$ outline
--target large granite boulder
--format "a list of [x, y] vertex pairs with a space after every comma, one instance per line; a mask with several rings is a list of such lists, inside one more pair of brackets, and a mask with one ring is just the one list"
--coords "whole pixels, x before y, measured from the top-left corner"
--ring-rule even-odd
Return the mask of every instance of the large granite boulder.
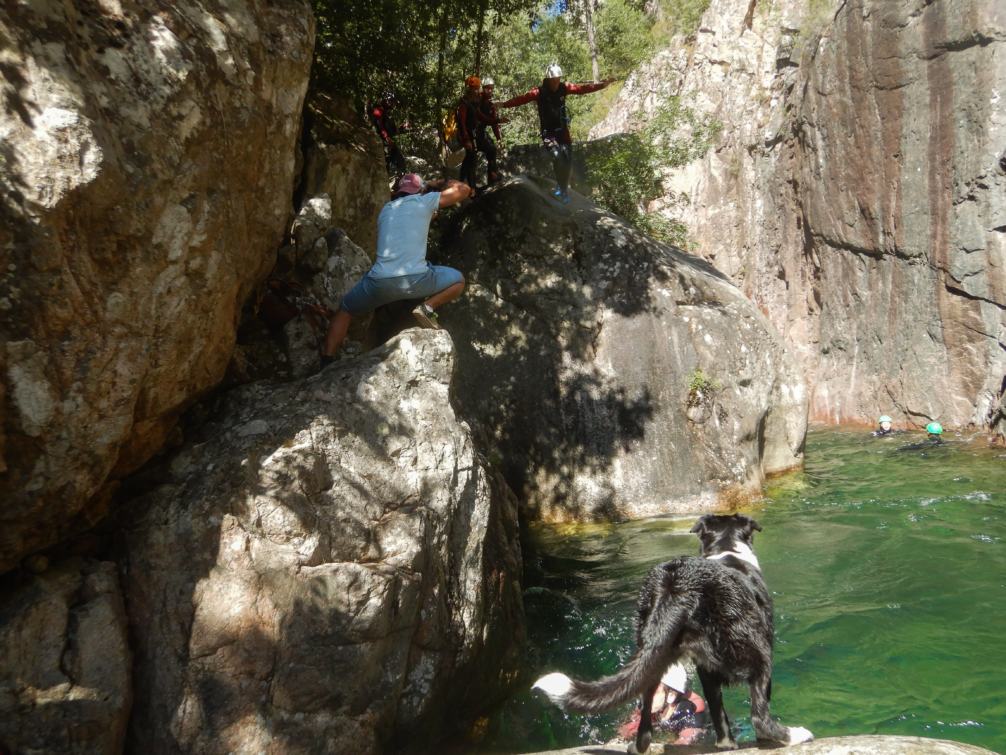
[[182, 408], [221, 379], [230, 358], [241, 305], [271, 268], [290, 216], [296, 145], [313, 46], [314, 24], [308, 0], [238, 3], [227, 0], [125, 0], [93, 3], [12, 3], [0, 8], [0, 190], [4, 217], [0, 225], [0, 378], [2, 433], [0, 440], [0, 573], [28, 551], [50, 544], [101, 516], [115, 479], [139, 467], [162, 446]]
[[443, 260], [465, 272], [469, 283], [464, 297], [442, 309], [442, 319], [456, 341], [459, 359], [458, 402], [504, 470], [508, 480], [538, 517], [553, 520], [619, 519], [714, 509], [741, 495], [756, 493], [767, 474], [800, 465], [806, 427], [804, 387], [776, 333], [753, 304], [708, 263], [641, 235], [615, 216], [578, 197], [565, 207], [549, 196], [550, 182], [519, 178], [502, 183], [457, 215], [443, 242]]
[[501, 698], [514, 677], [523, 630], [515, 498], [475, 451], [467, 426], [454, 416], [449, 388], [455, 355], [446, 333], [411, 329], [361, 358], [340, 362], [307, 380], [283, 384], [255, 383], [230, 392], [217, 420], [207, 424], [205, 441], [188, 445], [171, 461], [170, 479], [128, 508], [137, 518], [126, 526], [124, 568], [135, 650], [136, 700], [131, 721], [131, 748], [148, 753], [373, 753], [408, 742], [415, 748], [436, 740]]
[[0, 612], [0, 752], [22, 755], [86, 755], [122, 752], [131, 705], [131, 660], [128, 644], [126, 617], [114, 563], [70, 560], [49, 569], [4, 594]]
[[331, 199], [333, 225], [341, 228], [373, 259], [376, 252], [376, 223], [379, 212], [390, 196], [390, 179], [386, 171], [383, 146], [374, 130], [363, 123], [361, 117], [345, 102], [318, 95], [311, 102], [308, 111], [310, 122], [304, 147], [304, 167], [301, 190], [307, 198], [326, 193]]
[[809, 383], [811, 417], [829, 421], [873, 421], [881, 412], [893, 415], [899, 424], [919, 426], [934, 418], [948, 425], [998, 426], [1006, 369], [1006, 183], [1006, 100], [999, 94], [1006, 75], [1006, 6], [997, 0], [857, 0], [810, 3], [800, 0], [753, 4], [747, 0], [712, 0], [693, 39], [675, 39], [628, 80], [608, 118], [590, 133], [595, 138], [645, 125], [672, 101], [693, 109], [700, 123], [717, 122], [720, 131], [713, 150], [666, 174], [666, 198], [650, 208], [685, 223], [699, 253], [739, 285], [791, 341]]

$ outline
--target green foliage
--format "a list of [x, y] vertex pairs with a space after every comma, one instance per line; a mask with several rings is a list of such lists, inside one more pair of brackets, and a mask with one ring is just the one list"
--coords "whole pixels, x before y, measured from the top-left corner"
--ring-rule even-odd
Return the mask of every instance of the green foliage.
[[[541, 3], [533, 13], [509, 18], [494, 28], [483, 71], [495, 78], [497, 99], [504, 100], [523, 93], [540, 84], [546, 67], [553, 62], [558, 62], [564, 70], [565, 78], [571, 81], [588, 79], [590, 75], [590, 60], [584, 35], [572, 18], [565, 14], [548, 14], [546, 3]], [[501, 115], [511, 120], [504, 128], [505, 140], [509, 143], [536, 143], [540, 140], [537, 111], [532, 103], [522, 107], [502, 110]], [[581, 102], [591, 97], [571, 97], [566, 103], [576, 125], [578, 117], [589, 104]]]
[[704, 155], [716, 141], [723, 126], [714, 119], [702, 120], [675, 96], [660, 108], [646, 129], [639, 133], [618, 135], [591, 147], [586, 158], [594, 198], [601, 205], [617, 214], [653, 238], [684, 248], [689, 246], [687, 227], [678, 221], [645, 212], [646, 204], [664, 194], [661, 178], [662, 170], [681, 166]]
[[696, 368], [689, 377], [688, 386], [688, 405], [693, 406], [701, 403], [711, 397], [711, 394], [722, 389], [722, 383], [708, 375], [700, 368]]
[[702, 16], [708, 8], [711, 0], [659, 0], [658, 5], [657, 20], [651, 31], [652, 38], [659, 45], [664, 45], [672, 36], [679, 35], [687, 37], [694, 35], [699, 28]]
[[648, 55], [652, 50], [652, 41], [650, 36], [651, 20], [646, 14], [625, 0], [607, 0], [595, 14], [596, 37], [601, 67], [606, 77], [624, 78], [630, 74]]
[[647, 127], [651, 137], [659, 146], [664, 156], [663, 165], [670, 168], [678, 167], [702, 156], [714, 145], [722, 130], [722, 123], [715, 119], [701, 120], [692, 109], [682, 104], [679, 97], [673, 96], [663, 103]]

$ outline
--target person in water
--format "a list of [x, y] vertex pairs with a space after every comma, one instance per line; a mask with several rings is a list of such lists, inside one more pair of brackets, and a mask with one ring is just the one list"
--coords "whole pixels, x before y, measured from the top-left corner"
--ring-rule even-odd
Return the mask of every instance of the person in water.
[[892, 418], [887, 415], [881, 415], [878, 420], [878, 428], [871, 433], [875, 437], [879, 437], [889, 435], [893, 433], [892, 424]]
[[[701, 736], [705, 723], [706, 704], [698, 694], [688, 689], [686, 669], [680, 664], [675, 663], [667, 669], [654, 696], [651, 711], [654, 730], [675, 734], [674, 744], [684, 745], [694, 743]], [[641, 714], [638, 706], [630, 718], [618, 728], [619, 739], [633, 741], [639, 726]]]
[[927, 438], [923, 441], [901, 447], [897, 450], [906, 451], [923, 450], [932, 448], [936, 446], [945, 445], [942, 439], [943, 429], [939, 422], [931, 422], [926, 425]]
[[512, 98], [500, 104], [499, 108], [510, 108], [519, 106], [533, 101], [537, 103], [541, 137], [544, 145], [552, 157], [557, 183], [553, 194], [564, 203], [569, 203], [568, 188], [572, 167], [572, 141], [569, 130], [570, 119], [566, 106], [566, 95], [582, 95], [598, 91], [610, 85], [616, 79], [607, 79], [600, 82], [584, 84], [562, 82], [563, 73], [558, 64], [554, 63], [547, 68], [541, 87], [535, 87], [526, 93]]

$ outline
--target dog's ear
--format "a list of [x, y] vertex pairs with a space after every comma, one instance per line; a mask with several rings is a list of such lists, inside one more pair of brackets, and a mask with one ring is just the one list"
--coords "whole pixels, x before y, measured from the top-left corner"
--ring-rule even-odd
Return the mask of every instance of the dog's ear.
[[690, 530], [690, 533], [694, 533], [701, 536], [706, 530], [706, 515], [700, 518]]

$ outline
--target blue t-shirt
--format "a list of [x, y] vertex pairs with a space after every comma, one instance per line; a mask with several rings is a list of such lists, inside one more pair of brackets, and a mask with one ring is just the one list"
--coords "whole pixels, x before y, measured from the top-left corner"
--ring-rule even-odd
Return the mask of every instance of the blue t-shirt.
[[378, 220], [377, 249], [376, 260], [369, 273], [373, 278], [387, 278], [422, 273], [427, 270], [426, 254], [429, 228], [432, 217], [439, 206], [440, 192], [431, 192], [426, 194], [408, 195], [388, 202], [381, 210]]

